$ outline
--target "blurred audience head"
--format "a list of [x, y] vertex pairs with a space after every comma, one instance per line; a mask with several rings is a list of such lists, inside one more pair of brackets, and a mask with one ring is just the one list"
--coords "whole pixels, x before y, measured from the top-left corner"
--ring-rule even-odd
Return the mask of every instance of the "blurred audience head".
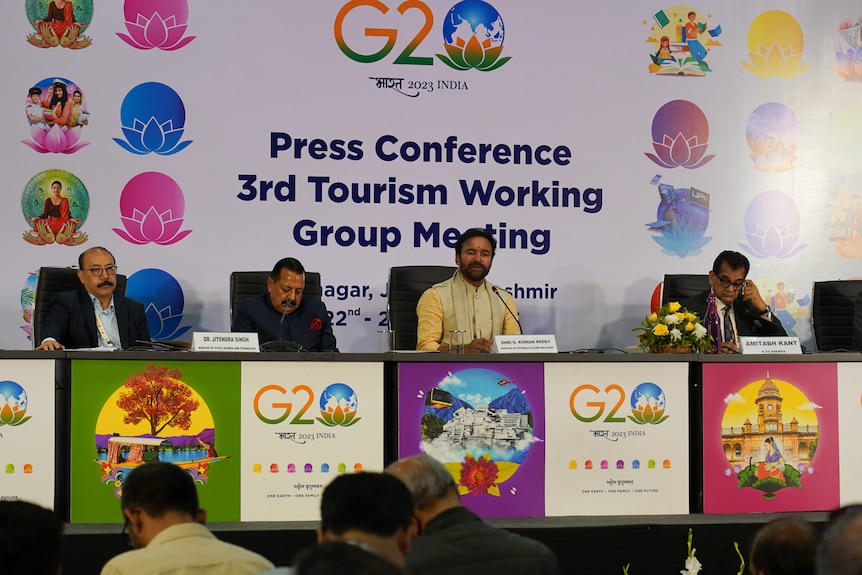
[[386, 472], [395, 476], [403, 481], [413, 496], [415, 508], [419, 510], [426, 510], [432, 507], [441, 500], [447, 499], [461, 500], [453, 476], [443, 464], [434, 458], [426, 454], [418, 454], [403, 458], [391, 464], [386, 468]]
[[296, 558], [294, 571], [295, 575], [400, 575], [404, 572], [376, 551], [367, 547], [348, 542], [336, 541], [329, 541], [308, 549], [300, 553]]
[[61, 569], [61, 554], [63, 534], [63, 521], [56, 513], [33, 503], [19, 500], [1, 500], [0, 505], [0, 572], [12, 574], [45, 575], [57, 575]]
[[802, 518], [781, 518], [772, 521], [760, 528], [753, 541], [749, 559], [749, 570], [752, 575], [814, 575], [814, 561], [819, 537], [818, 532], [812, 524]]
[[321, 523], [318, 532], [318, 542], [337, 541], [347, 541], [370, 545], [399, 567], [403, 567], [404, 556], [409, 549], [409, 542], [413, 535], [413, 500], [406, 486], [398, 479], [390, 475], [379, 473], [364, 472], [337, 476], [323, 491], [321, 499]]
[[849, 508], [843, 508], [844, 512], [832, 515], [837, 519], [825, 532], [817, 552], [816, 563], [816, 575], [862, 575], [862, 514], [859, 506], [853, 506]]
[[121, 498], [121, 508], [132, 547], [136, 548], [145, 547], [153, 537], [166, 528], [176, 524], [193, 522], [206, 523], [206, 513], [200, 509], [196, 486], [190, 474], [178, 466], [167, 462], [152, 461], [133, 469], [126, 477], [123, 484]]

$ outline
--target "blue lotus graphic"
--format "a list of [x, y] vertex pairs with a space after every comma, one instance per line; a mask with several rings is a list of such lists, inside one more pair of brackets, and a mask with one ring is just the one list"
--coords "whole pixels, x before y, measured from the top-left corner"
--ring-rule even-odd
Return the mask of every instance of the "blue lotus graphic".
[[142, 303], [145, 307], [146, 315], [151, 338], [158, 341], [164, 341], [177, 339], [187, 332], [192, 326], [179, 327], [183, 317], [184, 295], [180, 285], [175, 278], [163, 270], [150, 268], [141, 270], [133, 274], [127, 279], [126, 296]]
[[191, 144], [191, 140], [180, 142], [184, 132], [185, 116], [185, 107], [179, 95], [170, 87], [156, 82], [149, 82], [138, 85], [127, 94], [121, 106], [121, 116], [122, 130], [126, 140], [114, 138], [115, 142], [128, 152], [138, 155], [145, 155], [153, 152], [164, 156], [176, 154]]

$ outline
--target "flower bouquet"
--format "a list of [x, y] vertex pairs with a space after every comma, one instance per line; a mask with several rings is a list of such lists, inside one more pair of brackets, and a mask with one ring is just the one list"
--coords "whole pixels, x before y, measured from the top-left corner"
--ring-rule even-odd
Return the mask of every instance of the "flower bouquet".
[[712, 348], [712, 340], [697, 314], [684, 309], [678, 302], [669, 302], [645, 318], [638, 327], [633, 329], [637, 334], [639, 341], [638, 348], [650, 352], [709, 352]]

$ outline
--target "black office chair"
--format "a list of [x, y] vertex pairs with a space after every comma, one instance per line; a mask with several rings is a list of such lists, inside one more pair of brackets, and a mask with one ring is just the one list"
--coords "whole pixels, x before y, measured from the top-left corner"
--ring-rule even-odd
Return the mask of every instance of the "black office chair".
[[[32, 320], [33, 330], [32, 342], [35, 348], [42, 342], [42, 332], [49, 307], [49, 303], [53, 293], [82, 289], [82, 285], [77, 275], [77, 270], [72, 268], [43, 267], [38, 270], [33, 303], [33, 316]], [[120, 295], [125, 295], [127, 279], [125, 275], [117, 274], [115, 292]]]
[[395, 330], [395, 350], [415, 350], [417, 343], [417, 332], [418, 318], [416, 314], [416, 306], [420, 297], [425, 290], [435, 284], [451, 278], [457, 268], [452, 266], [402, 266], [390, 268], [388, 291], [387, 314], [390, 329]]
[[[271, 276], [271, 271], [237, 271], [230, 274], [230, 322], [232, 326], [238, 303], [245, 298], [260, 295], [267, 291], [267, 278]], [[305, 271], [305, 287], [302, 295], [303, 299], [307, 299], [320, 301], [322, 297], [321, 277], [319, 273]]]
[[862, 291], [862, 280], [837, 280], [833, 281], [813, 282], [812, 315], [813, 327], [817, 351], [821, 352], [839, 350], [850, 350], [853, 343], [853, 328], [854, 306], [856, 299]]
[[672, 301], [680, 301], [708, 290], [709, 288], [709, 276], [705, 274], [668, 274], [664, 276], [662, 293], [661, 304], [664, 305]]

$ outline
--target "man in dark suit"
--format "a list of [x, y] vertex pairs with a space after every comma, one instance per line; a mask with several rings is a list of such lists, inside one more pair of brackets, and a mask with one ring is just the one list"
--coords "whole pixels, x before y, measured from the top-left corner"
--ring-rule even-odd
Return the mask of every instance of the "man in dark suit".
[[114, 293], [116, 286], [116, 262], [111, 253], [103, 247], [94, 247], [85, 251], [79, 256], [77, 273], [83, 289], [56, 293], [52, 297], [42, 333], [42, 341], [36, 349], [53, 350], [99, 347], [121, 349], [132, 347], [139, 341], [150, 341], [150, 336], [143, 304]]
[[756, 285], [753, 281], [746, 278], [750, 268], [749, 260], [743, 254], [733, 251], [723, 251], [718, 255], [709, 274], [710, 290], [679, 302], [685, 309], [699, 314], [708, 330], [710, 320], [707, 316], [710, 298], [714, 294], [721, 353], [738, 353], [738, 336], [787, 336], [786, 332], [779, 320], [762, 298]]
[[[260, 342], [290, 342], [301, 347], [303, 351], [317, 352], [324, 351], [338, 352], [335, 336], [333, 332], [330, 318], [325, 305], [320, 301], [302, 298], [305, 285], [305, 268], [297, 259], [288, 257], [280, 260], [276, 263], [267, 282], [267, 292], [260, 295], [247, 298], [239, 302], [231, 328], [232, 332], [258, 333]], [[273, 350], [278, 350], [278, 346], [273, 346]]]

